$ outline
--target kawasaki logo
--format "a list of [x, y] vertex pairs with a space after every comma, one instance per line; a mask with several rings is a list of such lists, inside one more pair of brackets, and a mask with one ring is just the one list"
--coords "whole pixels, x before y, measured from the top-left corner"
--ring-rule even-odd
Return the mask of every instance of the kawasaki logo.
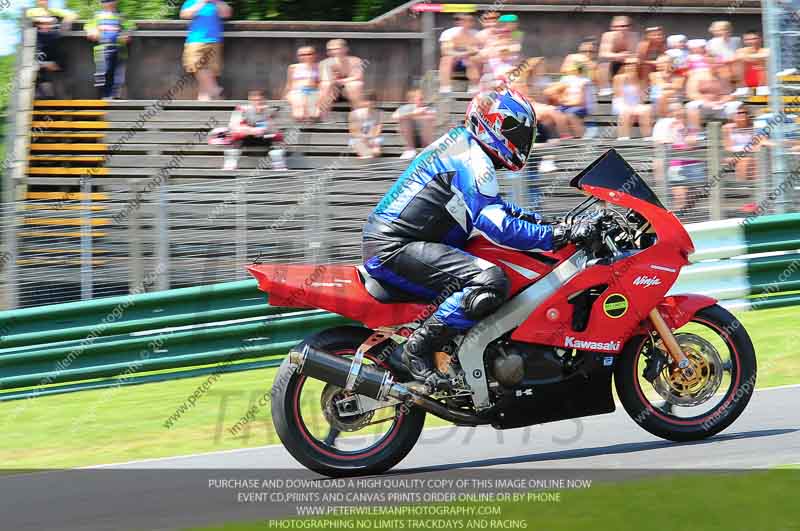
[[640, 286], [648, 287], [662, 284], [661, 281], [658, 277], [651, 277], [642, 275], [638, 277], [633, 281], [633, 285]]
[[617, 351], [620, 347], [620, 342], [618, 341], [601, 342], [577, 340], [572, 336], [566, 336], [564, 346], [569, 348], [593, 350], [608, 351]]

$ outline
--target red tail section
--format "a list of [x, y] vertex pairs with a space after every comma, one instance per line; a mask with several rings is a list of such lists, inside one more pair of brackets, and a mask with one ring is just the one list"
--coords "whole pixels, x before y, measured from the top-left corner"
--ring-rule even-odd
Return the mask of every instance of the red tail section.
[[259, 264], [248, 267], [249, 272], [257, 279], [261, 290], [270, 293], [269, 301], [271, 305], [295, 308], [318, 308], [330, 311], [363, 323], [370, 328], [394, 325], [424, 320], [435, 310], [435, 306], [412, 303], [384, 304], [376, 300], [367, 292], [355, 267], [343, 265], [309, 265]]

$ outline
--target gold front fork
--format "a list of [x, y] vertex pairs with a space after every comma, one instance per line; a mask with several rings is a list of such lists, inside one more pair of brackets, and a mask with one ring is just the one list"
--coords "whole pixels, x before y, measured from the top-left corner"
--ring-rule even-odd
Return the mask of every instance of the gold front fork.
[[661, 338], [664, 345], [668, 353], [672, 359], [676, 367], [682, 371], [686, 377], [692, 377], [693, 371], [690, 362], [681, 349], [671, 330], [656, 307], [649, 312], [649, 317], [656, 331]]

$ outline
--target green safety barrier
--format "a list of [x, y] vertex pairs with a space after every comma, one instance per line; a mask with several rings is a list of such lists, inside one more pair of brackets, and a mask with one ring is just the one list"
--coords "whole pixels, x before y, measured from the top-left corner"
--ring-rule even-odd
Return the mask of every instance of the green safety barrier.
[[[313, 332], [352, 322], [338, 315], [317, 310], [301, 310], [268, 306], [266, 294], [258, 290], [255, 279], [226, 283], [0, 312], [0, 401], [71, 392], [278, 366], [289, 348]], [[727, 307], [753, 309], [800, 303], [800, 226], [800, 213], [698, 224], [689, 227], [697, 252], [692, 256], [693, 264], [683, 270], [671, 292], [707, 293], [724, 301]]]
[[168, 380], [209, 374], [278, 366], [289, 349], [309, 333], [349, 322], [343, 317], [318, 310], [301, 311], [267, 305], [266, 294], [259, 291], [255, 280], [236, 282], [0, 312], [0, 401], [83, 390]]
[[781, 214], [694, 224], [689, 229], [697, 251], [689, 258], [695, 263], [681, 271], [678, 281], [669, 293], [693, 292], [706, 294], [720, 299], [725, 307], [736, 310], [765, 309], [800, 304], [800, 294], [795, 292], [800, 289], [800, 214]]

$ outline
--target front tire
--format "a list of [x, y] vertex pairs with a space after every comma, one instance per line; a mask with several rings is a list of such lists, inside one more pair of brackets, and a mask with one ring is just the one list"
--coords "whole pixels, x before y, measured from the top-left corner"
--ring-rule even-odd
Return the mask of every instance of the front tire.
[[[651, 384], [642, 375], [647, 350], [651, 342], [649, 336], [637, 336], [628, 341], [615, 367], [615, 386], [620, 400], [631, 418], [647, 431], [661, 438], [679, 442], [700, 440], [720, 432], [736, 420], [746, 407], [755, 388], [757, 371], [755, 353], [749, 336], [740, 321], [721, 306], [715, 305], [701, 310], [683, 327], [675, 331], [676, 335], [701, 347], [697, 350], [717, 353], [711, 361], [701, 366], [712, 387], [706, 390], [685, 385], [670, 385], [669, 366]], [[708, 339], [697, 339], [699, 330], [708, 330], [711, 340], [716, 334], [716, 349]], [[659, 399], [664, 399], [664, 404], [658, 405]], [[696, 392], [698, 396], [693, 397], [691, 392]], [[689, 411], [681, 416], [680, 411]]]
[[[413, 448], [424, 426], [425, 412], [417, 407], [406, 407], [403, 403], [395, 406], [394, 421], [387, 434], [373, 444], [359, 451], [345, 451], [315, 437], [302, 415], [299, 396], [307, 379], [303, 374], [297, 374], [287, 358], [280, 367], [271, 394], [271, 404], [272, 418], [277, 434], [290, 454], [308, 469], [327, 476], [334, 477], [380, 474], [400, 462]], [[361, 327], [348, 326], [325, 330], [306, 339], [298, 348], [306, 344], [333, 355], [352, 356], [358, 347], [371, 335], [372, 331]]]

